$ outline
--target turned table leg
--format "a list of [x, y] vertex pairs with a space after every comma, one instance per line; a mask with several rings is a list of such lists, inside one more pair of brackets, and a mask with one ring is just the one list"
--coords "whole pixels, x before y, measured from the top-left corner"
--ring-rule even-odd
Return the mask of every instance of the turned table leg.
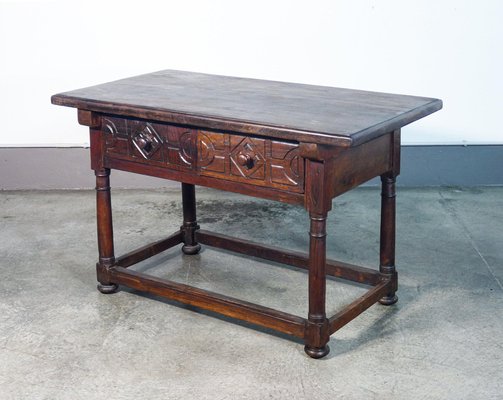
[[329, 340], [328, 323], [326, 316], [325, 304], [326, 298], [326, 274], [325, 270], [326, 262], [326, 214], [322, 214], [310, 213], [310, 223], [309, 272], [309, 308], [305, 352], [310, 356], [314, 358], [319, 358], [323, 357], [329, 353], [329, 348], [327, 344]]
[[380, 272], [389, 277], [393, 281], [392, 290], [386, 295], [378, 301], [384, 305], [390, 305], [396, 303], [398, 299], [395, 293], [397, 289], [397, 274], [395, 266], [395, 234], [396, 226], [395, 221], [396, 207], [395, 202], [396, 196], [395, 185], [396, 177], [392, 174], [385, 174], [381, 176], [382, 187], [381, 198], [381, 216], [380, 239]]
[[182, 183], [182, 192], [183, 214], [183, 224], [180, 229], [183, 233], [183, 240], [184, 244], [182, 248], [183, 253], [189, 255], [197, 254], [201, 248], [200, 244], [196, 242], [195, 233], [199, 227], [197, 223], [196, 212], [195, 187], [193, 184]]
[[119, 286], [110, 282], [109, 269], [115, 262], [113, 237], [112, 214], [110, 187], [109, 179], [110, 173], [110, 169], [95, 169], [96, 181], [97, 222], [98, 247], [99, 251], [99, 261], [97, 264], [97, 279], [99, 283], [97, 287], [100, 292], [107, 294], [115, 292]]

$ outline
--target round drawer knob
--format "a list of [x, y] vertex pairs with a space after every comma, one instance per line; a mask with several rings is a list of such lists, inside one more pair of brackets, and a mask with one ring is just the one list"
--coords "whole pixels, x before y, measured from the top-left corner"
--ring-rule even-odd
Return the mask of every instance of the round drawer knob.
[[139, 136], [136, 141], [139, 147], [147, 152], [151, 150], [152, 146], [152, 142], [147, 138], [144, 136]]
[[237, 157], [237, 160], [238, 164], [249, 169], [253, 167], [254, 161], [254, 160], [251, 155], [247, 154], [240, 153]]

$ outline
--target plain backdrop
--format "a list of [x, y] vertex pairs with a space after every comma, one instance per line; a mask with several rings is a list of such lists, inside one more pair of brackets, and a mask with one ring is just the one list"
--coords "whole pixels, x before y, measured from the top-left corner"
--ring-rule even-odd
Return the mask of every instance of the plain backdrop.
[[303, 1], [283, 0], [252, 1], [210, 0], [150, 1], [0, 0], [0, 111], [1, 115], [0, 146], [87, 146], [88, 129], [77, 124], [76, 110], [50, 105], [50, 96], [56, 93], [162, 69], [174, 69], [426, 96], [444, 100], [444, 110], [403, 129], [403, 144], [503, 144], [503, 136], [499, 122], [502, 114], [503, 28], [503, 1], [477, 0], [410, 1], [390, 0]]

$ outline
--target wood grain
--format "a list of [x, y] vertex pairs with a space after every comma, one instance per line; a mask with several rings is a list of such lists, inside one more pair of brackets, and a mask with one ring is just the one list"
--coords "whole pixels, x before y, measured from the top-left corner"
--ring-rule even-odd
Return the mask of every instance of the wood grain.
[[[91, 128], [91, 165], [96, 175], [99, 261], [97, 265], [98, 289], [104, 293], [113, 293], [120, 284], [289, 334], [303, 339], [306, 353], [315, 359], [328, 355], [330, 335], [376, 302], [386, 305], [396, 303], [397, 277], [395, 262], [395, 180], [400, 171], [400, 128], [441, 108], [442, 102], [436, 99], [279, 82], [265, 81], [166, 70], [52, 96], [53, 103], [78, 108], [78, 122]], [[306, 288], [309, 300], [307, 319], [259, 305], [126, 269], [179, 243], [186, 257], [197, 254], [203, 244], [305, 269], [308, 273]], [[201, 230], [197, 222], [195, 185], [199, 185], [304, 206], [310, 216], [309, 255]], [[182, 182], [183, 219], [180, 231], [115, 259], [110, 188], [110, 169], [118, 169]], [[379, 271], [326, 259], [326, 225], [333, 198], [376, 176], [381, 176], [382, 187]], [[368, 292], [331, 317], [326, 316], [326, 281], [327, 275], [373, 286]]]
[[190, 286], [119, 267], [114, 267], [111, 272], [114, 282], [125, 285], [132, 288], [175, 300], [224, 315], [276, 330], [294, 336], [304, 338], [305, 320], [303, 318], [269, 308]]
[[116, 114], [161, 121], [213, 128], [296, 141], [316, 142], [341, 146], [354, 146], [399, 128], [440, 109], [443, 103], [437, 99], [310, 85], [222, 76], [171, 70], [164, 70], [52, 96], [52, 103], [92, 111]]
[[[104, 140], [104, 154], [109, 159], [125, 160], [205, 176], [302, 193], [304, 189], [304, 164], [299, 152], [299, 144], [199, 129], [183, 126], [110, 116], [103, 116], [102, 133]], [[243, 157], [248, 163], [241, 163]]]
[[[301, 269], [308, 270], [309, 258], [308, 254], [285, 249], [228, 236], [220, 233], [212, 232], [205, 230], [198, 230], [196, 233], [197, 240], [202, 244], [242, 254], [296, 267]], [[382, 277], [379, 271], [335, 260], [326, 260], [326, 274], [331, 276], [369, 285], [375, 285], [380, 281]]]

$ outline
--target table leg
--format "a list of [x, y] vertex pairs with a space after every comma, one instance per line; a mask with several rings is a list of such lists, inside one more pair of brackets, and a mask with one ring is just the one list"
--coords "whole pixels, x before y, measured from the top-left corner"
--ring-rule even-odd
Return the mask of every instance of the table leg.
[[380, 239], [380, 272], [388, 276], [393, 281], [392, 290], [387, 295], [381, 298], [379, 302], [384, 305], [390, 305], [396, 303], [398, 299], [395, 293], [397, 289], [397, 274], [395, 266], [395, 231], [396, 227], [395, 220], [396, 208], [395, 201], [396, 197], [395, 184], [396, 179], [394, 175], [390, 173], [381, 176], [382, 187], [381, 198], [381, 216]]
[[119, 286], [110, 282], [109, 272], [109, 268], [115, 264], [113, 236], [112, 215], [110, 188], [110, 184], [109, 179], [110, 173], [109, 169], [104, 168], [95, 170], [96, 180], [97, 223], [98, 246], [99, 252], [99, 261], [97, 264], [97, 279], [99, 283], [97, 287], [100, 292], [107, 294], [115, 292]]
[[310, 229], [309, 266], [309, 310], [307, 323], [305, 352], [312, 358], [321, 358], [328, 354], [330, 349], [327, 344], [329, 340], [329, 330], [325, 307], [326, 295], [326, 222], [327, 214], [310, 213]]
[[181, 227], [183, 234], [183, 240], [184, 244], [182, 248], [183, 254], [192, 255], [199, 253], [201, 248], [200, 244], [196, 242], [195, 236], [195, 232], [199, 229], [199, 225], [197, 224], [196, 211], [195, 188], [193, 184], [182, 183], [182, 192], [183, 214], [183, 224]]

